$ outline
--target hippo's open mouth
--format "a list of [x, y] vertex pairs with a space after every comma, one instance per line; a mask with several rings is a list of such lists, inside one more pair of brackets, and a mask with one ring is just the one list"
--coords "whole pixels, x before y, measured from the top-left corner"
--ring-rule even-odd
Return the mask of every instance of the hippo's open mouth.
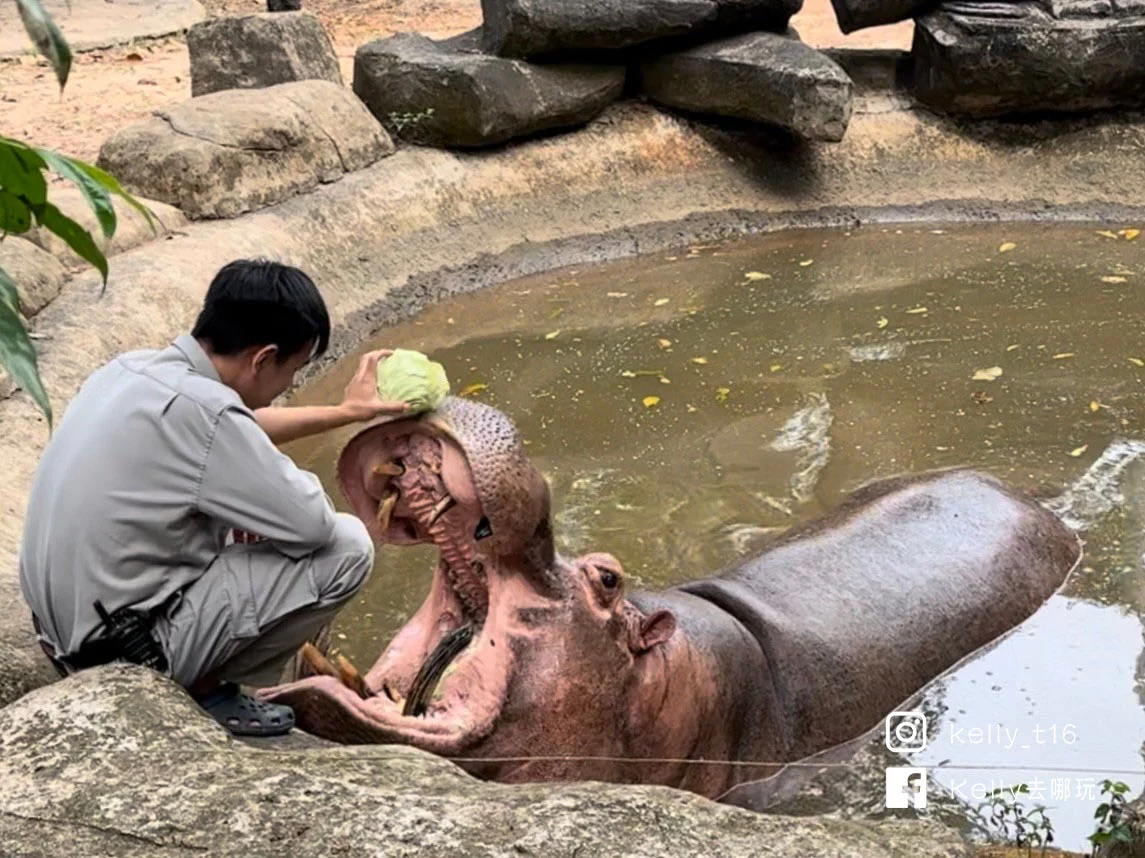
[[[528, 516], [521, 497], [536, 493], [537, 473], [519, 466], [523, 456], [514, 432], [499, 455], [486, 426], [475, 426], [474, 415], [494, 419], [464, 402], [449, 420], [449, 408], [432, 417], [377, 423], [360, 432], [342, 451], [337, 475], [343, 494], [378, 544], [405, 545], [433, 543], [440, 550], [430, 593], [416, 614], [398, 633], [363, 680], [344, 662], [337, 667], [310, 649], [312, 669], [319, 674], [261, 693], [261, 698], [292, 704], [299, 724], [312, 733], [341, 742], [408, 743], [442, 754], [458, 753], [490, 733], [505, 700], [512, 664], [511, 639], [521, 633], [519, 609], [525, 607], [541, 608], [544, 600], [534, 582], [503, 570], [503, 556], [519, 554], [534, 526], [522, 527]], [[475, 470], [466, 456], [465, 430], [480, 436], [482, 457]], [[484, 485], [511, 486], [509, 500], [478, 491], [482, 473], [496, 468]], [[547, 486], [542, 504], [532, 504], [531, 517], [548, 519]]]

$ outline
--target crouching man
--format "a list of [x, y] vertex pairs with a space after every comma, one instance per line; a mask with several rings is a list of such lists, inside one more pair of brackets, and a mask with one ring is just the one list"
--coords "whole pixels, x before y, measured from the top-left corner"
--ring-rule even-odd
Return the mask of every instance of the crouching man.
[[182, 683], [205, 710], [237, 735], [279, 735], [293, 728], [291, 709], [262, 703], [241, 692], [239, 685], [274, 685], [288, 660], [364, 586], [373, 564], [373, 546], [360, 520], [336, 512], [316, 477], [296, 467], [275, 445], [405, 409], [405, 404], [379, 402], [375, 385], [376, 366], [389, 352], [366, 354], [340, 405], [288, 408], [270, 406], [292, 384], [298, 370], [327, 349], [331, 329], [327, 309], [313, 281], [299, 269], [270, 262], [241, 260], [225, 266], [213, 279], [194, 329], [162, 350], [125, 353], [91, 375], [67, 408], [40, 461], [29, 500], [20, 558], [20, 581], [44, 650], [62, 675], [117, 660], [145, 664]]

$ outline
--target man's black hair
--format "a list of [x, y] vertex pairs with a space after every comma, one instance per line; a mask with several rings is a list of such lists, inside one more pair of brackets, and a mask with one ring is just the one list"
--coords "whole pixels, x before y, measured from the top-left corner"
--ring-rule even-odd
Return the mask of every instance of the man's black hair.
[[274, 345], [278, 347], [277, 361], [283, 362], [311, 343], [316, 342], [315, 357], [325, 353], [329, 345], [330, 321], [326, 306], [313, 280], [298, 268], [267, 260], [235, 260], [223, 267], [210, 284], [202, 310], [192, 330], [193, 337], [207, 341], [215, 354], [234, 355], [248, 348]]

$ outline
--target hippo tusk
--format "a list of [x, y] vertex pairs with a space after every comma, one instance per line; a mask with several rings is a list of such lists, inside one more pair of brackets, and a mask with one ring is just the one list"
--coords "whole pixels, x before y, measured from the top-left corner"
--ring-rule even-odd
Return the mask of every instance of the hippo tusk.
[[300, 653], [302, 658], [317, 674], [340, 678], [339, 672], [329, 660], [311, 643], [307, 642], [302, 647]]
[[400, 476], [405, 473], [405, 469], [400, 462], [395, 461], [375, 465], [373, 469], [374, 474], [380, 476]]
[[397, 502], [398, 496], [396, 492], [387, 495], [379, 506], [376, 520], [379, 531], [383, 534], [388, 530], [392, 514]]
[[437, 521], [457, 503], [456, 499], [449, 495], [437, 503], [433, 509], [427, 523], [427, 527], [434, 525]]
[[338, 654], [335, 661], [340, 681], [345, 685], [356, 692], [363, 700], [373, 696], [367, 687], [361, 674], [345, 656]]

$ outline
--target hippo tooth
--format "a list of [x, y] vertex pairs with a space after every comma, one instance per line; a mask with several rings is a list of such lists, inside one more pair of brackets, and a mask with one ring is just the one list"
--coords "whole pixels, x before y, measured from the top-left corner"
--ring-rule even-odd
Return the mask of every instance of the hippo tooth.
[[432, 526], [448, 511], [456, 504], [456, 500], [451, 496], [448, 495], [436, 504], [428, 521], [427, 526]]
[[355, 692], [363, 699], [367, 699], [372, 696], [360, 673], [344, 655], [337, 654], [335, 661], [340, 681]]
[[377, 524], [380, 531], [384, 534], [389, 527], [390, 519], [398, 498], [397, 493], [391, 493], [385, 497], [379, 507], [377, 517]]
[[402, 476], [405, 472], [404, 468], [398, 461], [376, 464], [373, 470], [373, 474], [381, 476]]

